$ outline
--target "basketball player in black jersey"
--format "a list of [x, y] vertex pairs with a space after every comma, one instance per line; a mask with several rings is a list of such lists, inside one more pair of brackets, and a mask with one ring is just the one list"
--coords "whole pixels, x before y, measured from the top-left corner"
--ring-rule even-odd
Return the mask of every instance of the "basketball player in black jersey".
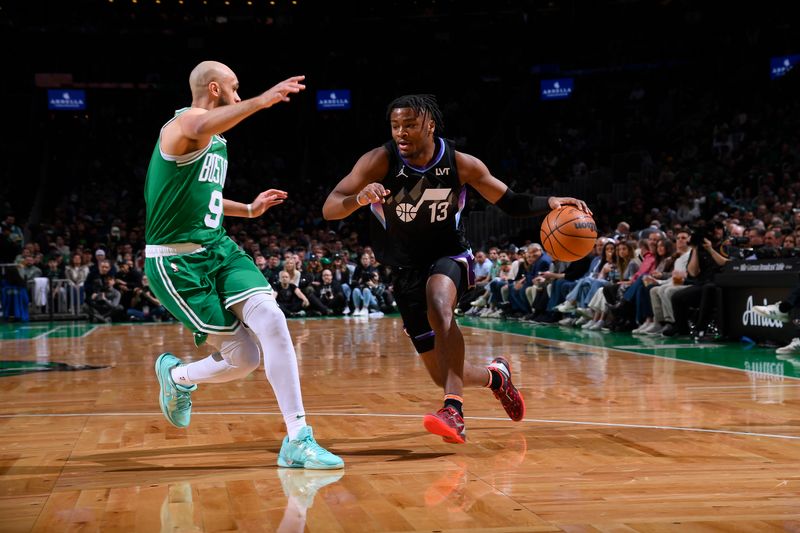
[[396, 99], [388, 106], [387, 115], [391, 126], [392, 140], [362, 155], [349, 174], [342, 179], [328, 197], [322, 210], [326, 220], [343, 219], [361, 207], [369, 206], [373, 215], [373, 246], [378, 260], [393, 267], [394, 292], [406, 331], [435, 383], [445, 390], [444, 405], [437, 413], [425, 415], [424, 426], [429, 432], [442, 436], [445, 442], [464, 443], [466, 437], [462, 410], [464, 385], [490, 387], [512, 420], [521, 421], [525, 413], [524, 399], [512, 383], [510, 364], [504, 357], [497, 357], [486, 367], [465, 362], [464, 340], [455, 320], [454, 309], [460, 294], [473, 284], [473, 256], [464, 234], [461, 213], [466, 203], [467, 185], [512, 216], [540, 215], [567, 203], [591, 214], [584, 202], [573, 198], [541, 197], [515, 193], [491, 174], [485, 164], [473, 156], [456, 151], [448, 141], [435, 134], [443, 130], [442, 116], [433, 95], [408, 95]]

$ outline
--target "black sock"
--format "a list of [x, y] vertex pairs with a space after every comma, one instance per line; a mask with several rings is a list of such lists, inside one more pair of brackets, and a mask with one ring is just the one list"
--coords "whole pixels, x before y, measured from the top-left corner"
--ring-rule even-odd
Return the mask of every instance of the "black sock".
[[781, 302], [779, 306], [779, 310], [783, 313], [787, 313], [791, 310], [792, 306], [790, 303], [786, 302]]
[[452, 398], [449, 398], [444, 401], [444, 407], [453, 407], [457, 412], [463, 416], [463, 402]]

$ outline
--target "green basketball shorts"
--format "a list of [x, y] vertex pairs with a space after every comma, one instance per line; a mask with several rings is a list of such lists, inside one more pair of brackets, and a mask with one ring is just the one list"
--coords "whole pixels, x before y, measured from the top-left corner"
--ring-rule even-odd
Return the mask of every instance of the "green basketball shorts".
[[273, 291], [269, 283], [255, 265], [252, 259], [246, 254], [229, 238], [225, 238], [211, 245], [203, 246], [190, 243], [163, 245], [148, 245], [146, 249], [145, 272], [153, 292], [170, 313], [195, 334], [195, 343], [199, 347], [209, 334], [220, 335], [231, 335], [239, 326], [239, 320], [228, 308], [258, 293], [273, 295]]

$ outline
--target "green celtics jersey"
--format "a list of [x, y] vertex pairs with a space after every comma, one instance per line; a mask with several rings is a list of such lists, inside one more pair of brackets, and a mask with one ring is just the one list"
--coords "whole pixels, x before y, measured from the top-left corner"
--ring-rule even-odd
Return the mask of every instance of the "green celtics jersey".
[[[226, 141], [222, 136], [214, 135], [209, 145], [197, 151], [179, 156], [172, 156], [161, 151], [160, 134], [147, 171], [145, 187], [146, 219], [145, 239], [147, 244], [169, 244], [189, 242], [204, 245], [211, 244], [225, 235], [223, 225], [223, 191], [228, 163]], [[171, 121], [189, 108], [178, 110]]]

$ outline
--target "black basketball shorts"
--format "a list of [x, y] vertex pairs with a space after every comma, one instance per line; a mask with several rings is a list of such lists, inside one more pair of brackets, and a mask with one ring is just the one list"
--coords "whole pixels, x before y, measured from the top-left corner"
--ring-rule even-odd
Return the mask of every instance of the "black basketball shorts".
[[426, 289], [428, 279], [434, 274], [442, 274], [453, 280], [457, 290], [457, 300], [470, 286], [474, 285], [474, 274], [472, 270], [473, 258], [471, 253], [453, 257], [442, 257], [427, 267], [394, 267], [392, 277], [393, 291], [404, 325], [405, 333], [410, 337], [417, 352], [421, 354], [433, 350], [435, 336], [427, 317], [427, 306]]

